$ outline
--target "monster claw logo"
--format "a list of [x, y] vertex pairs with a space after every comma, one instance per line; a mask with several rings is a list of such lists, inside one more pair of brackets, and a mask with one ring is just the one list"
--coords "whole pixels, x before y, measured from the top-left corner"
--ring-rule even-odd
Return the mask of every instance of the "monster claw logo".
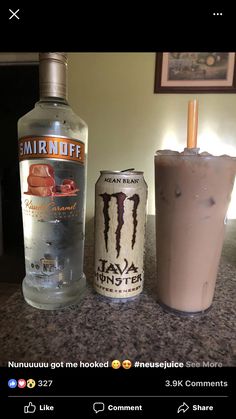
[[134, 194], [132, 197], [128, 198], [130, 200], [134, 202], [134, 206], [132, 212], [133, 218], [133, 222], [134, 228], [133, 228], [132, 245], [132, 249], [133, 249], [135, 242], [136, 237], [137, 223], [138, 225], [137, 218], [137, 210], [140, 200], [139, 196], [138, 194]]
[[104, 218], [104, 226], [105, 224], [104, 232], [104, 236], [106, 248], [106, 251], [108, 251], [108, 239], [109, 223], [110, 219], [109, 214], [109, 203], [111, 199], [111, 195], [106, 193], [102, 194], [99, 195], [102, 197], [104, 204], [103, 210]]
[[[109, 209], [110, 202], [112, 197], [116, 198], [117, 212], [117, 228], [115, 233], [116, 237], [116, 244], [117, 258], [119, 257], [121, 248], [120, 243], [121, 235], [121, 231], [124, 224], [124, 202], [127, 197], [126, 193], [121, 192], [117, 193], [111, 194], [104, 193], [99, 195], [102, 197], [104, 206], [103, 205], [104, 225], [104, 237], [106, 249], [108, 253], [108, 234], [110, 226], [109, 225], [110, 222]], [[139, 194], [134, 194], [128, 199], [133, 202], [133, 208], [132, 212], [133, 222], [133, 229], [132, 240], [131, 244], [133, 249], [136, 241], [137, 225], [138, 224], [137, 217], [137, 209], [140, 201]]]
[[117, 257], [119, 257], [120, 251], [120, 246], [121, 230], [124, 223], [124, 200], [125, 200], [127, 196], [125, 193], [121, 192], [117, 193], [111, 195], [116, 198], [117, 202], [117, 228], [115, 233], [116, 235], [116, 243]]

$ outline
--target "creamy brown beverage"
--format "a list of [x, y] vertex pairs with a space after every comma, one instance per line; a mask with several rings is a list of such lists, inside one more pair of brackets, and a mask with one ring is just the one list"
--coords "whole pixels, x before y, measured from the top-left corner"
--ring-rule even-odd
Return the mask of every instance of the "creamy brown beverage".
[[236, 159], [228, 156], [213, 156], [207, 153], [197, 153], [198, 149], [192, 150], [186, 149], [183, 153], [168, 150], [158, 151], [155, 156], [155, 183], [156, 205], [156, 233], [157, 255], [158, 296], [161, 305], [180, 314], [194, 314], [205, 311], [211, 306], [213, 298], [217, 273], [224, 237], [226, 215], [233, 187], [236, 170]]

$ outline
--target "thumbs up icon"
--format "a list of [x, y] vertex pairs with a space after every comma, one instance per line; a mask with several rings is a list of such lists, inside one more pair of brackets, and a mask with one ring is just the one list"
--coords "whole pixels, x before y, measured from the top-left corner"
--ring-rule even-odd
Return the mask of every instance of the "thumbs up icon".
[[29, 402], [29, 405], [28, 406], [24, 406], [24, 413], [34, 413], [36, 410], [36, 406], [31, 403], [33, 402]]

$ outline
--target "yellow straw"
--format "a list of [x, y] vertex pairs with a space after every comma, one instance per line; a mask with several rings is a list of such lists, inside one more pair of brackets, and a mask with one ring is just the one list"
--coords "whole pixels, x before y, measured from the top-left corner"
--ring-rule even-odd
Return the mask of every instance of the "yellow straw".
[[187, 134], [187, 148], [197, 148], [197, 140], [198, 120], [198, 103], [197, 99], [188, 102], [188, 115]]

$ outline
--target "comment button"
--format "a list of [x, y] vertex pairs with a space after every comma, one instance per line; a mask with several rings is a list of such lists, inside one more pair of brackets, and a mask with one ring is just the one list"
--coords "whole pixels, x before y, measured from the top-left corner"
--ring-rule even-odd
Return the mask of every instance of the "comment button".
[[93, 403], [93, 409], [95, 413], [103, 412], [105, 409], [105, 404], [101, 402], [97, 402]]

